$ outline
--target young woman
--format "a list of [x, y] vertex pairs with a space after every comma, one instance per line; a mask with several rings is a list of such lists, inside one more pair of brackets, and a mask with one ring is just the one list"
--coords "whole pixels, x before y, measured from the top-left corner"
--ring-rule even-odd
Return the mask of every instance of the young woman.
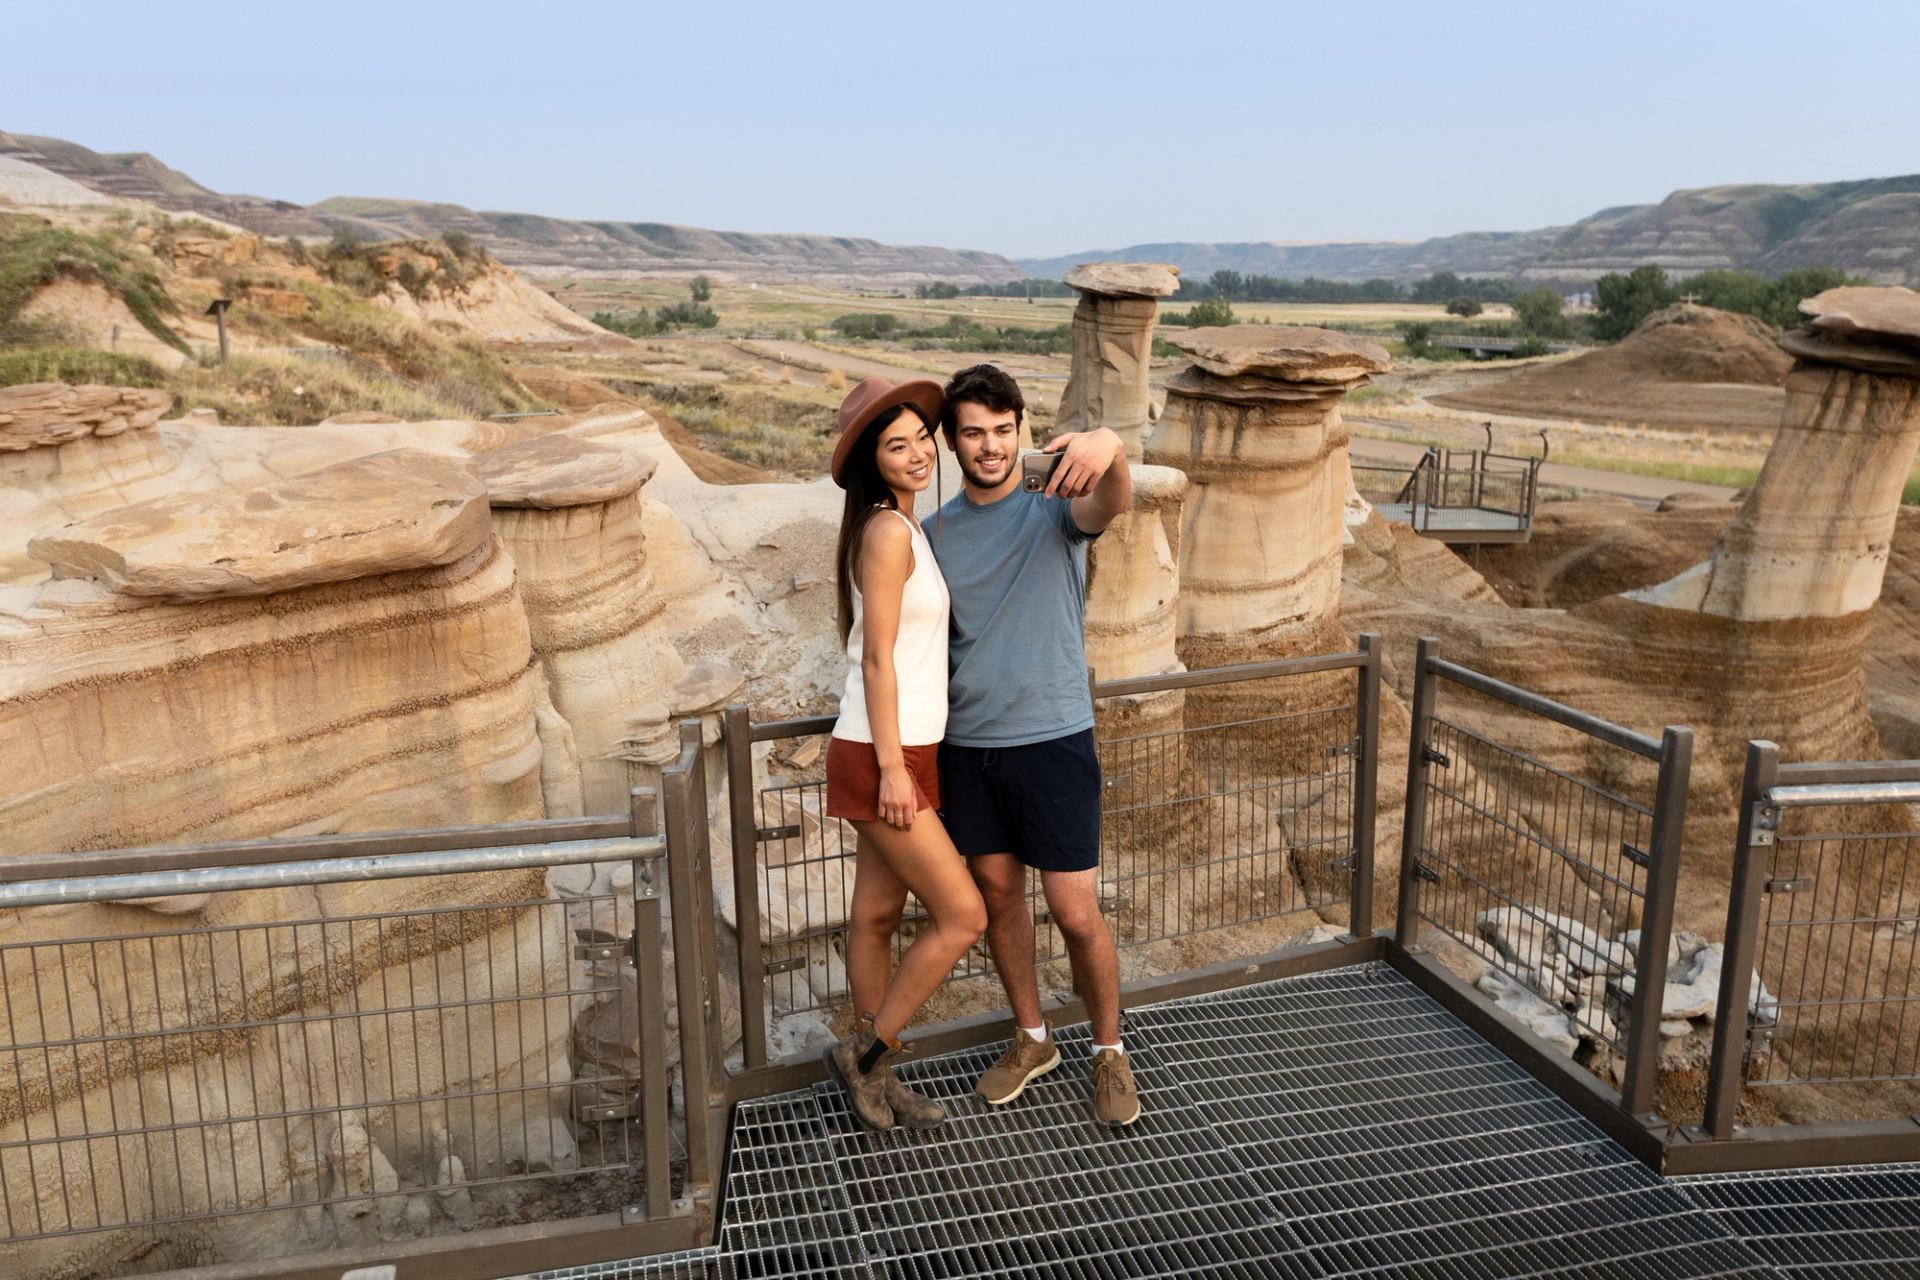
[[[837, 549], [838, 621], [850, 668], [827, 758], [827, 815], [848, 820], [859, 834], [846, 959], [857, 1024], [854, 1031], [825, 1052], [827, 1065], [846, 1090], [854, 1116], [871, 1129], [937, 1126], [945, 1117], [940, 1103], [904, 1088], [891, 1069], [902, 1029], [986, 927], [984, 900], [939, 818], [938, 745], [945, 731], [948, 700], [949, 596], [931, 549], [912, 514], [915, 495], [933, 481], [939, 467], [934, 435], [943, 397], [937, 383], [918, 379], [895, 386], [876, 376], [854, 387], [840, 407], [832, 476], [847, 493]], [[909, 890], [931, 918], [889, 976], [890, 954]]]

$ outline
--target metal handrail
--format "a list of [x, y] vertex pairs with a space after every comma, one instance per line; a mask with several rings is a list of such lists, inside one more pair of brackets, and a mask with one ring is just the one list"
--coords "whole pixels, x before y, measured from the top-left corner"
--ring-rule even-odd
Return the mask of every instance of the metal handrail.
[[652, 837], [479, 847], [471, 850], [408, 853], [209, 868], [110, 874], [0, 884], [0, 909], [72, 904], [214, 892], [293, 887], [623, 860], [655, 860], [665, 855], [665, 840]]
[[[1659, 766], [1650, 814], [1648, 848], [1630, 854], [1647, 872], [1642, 900], [1641, 931], [1633, 965], [1637, 992], [1660, 992], [1665, 985], [1691, 764], [1692, 730], [1668, 725], [1658, 740], [1438, 657], [1439, 640], [1423, 636], [1417, 646], [1395, 941], [1404, 951], [1417, 949], [1423, 878], [1439, 874], [1423, 864], [1429, 769], [1445, 759], [1431, 743], [1439, 680], [1445, 680], [1656, 762]], [[1657, 1080], [1660, 1008], [1657, 998], [1633, 1001], [1623, 1051], [1625, 1068], [1617, 1106], [1637, 1122], [1649, 1115]]]
[[[1103, 680], [1089, 670], [1089, 689], [1095, 700], [1199, 689], [1226, 684], [1351, 670], [1357, 672], [1357, 694], [1352, 710], [1358, 724], [1355, 741], [1342, 747], [1353, 755], [1354, 781], [1349, 899], [1350, 941], [1371, 942], [1371, 928], [1382, 650], [1378, 634], [1364, 633], [1353, 651], [1253, 662], [1223, 667]], [[793, 1080], [777, 1072], [784, 1064], [769, 1062], [765, 1030], [767, 960], [761, 940], [760, 867], [754, 803], [752, 748], [756, 743], [829, 734], [837, 720], [833, 715], [756, 722], [747, 706], [734, 704], [723, 713], [732, 836], [733, 882], [742, 1018], [742, 1048], [736, 1080], [750, 1076], [770, 1087], [793, 1088]], [[957, 1031], [944, 1028], [922, 1029], [916, 1040], [934, 1043]]]

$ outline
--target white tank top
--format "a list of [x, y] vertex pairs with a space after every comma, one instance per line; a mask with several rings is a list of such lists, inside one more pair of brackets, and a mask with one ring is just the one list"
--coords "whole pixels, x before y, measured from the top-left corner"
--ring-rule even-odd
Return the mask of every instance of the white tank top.
[[[910, 525], [913, 568], [905, 581], [893, 654], [897, 683], [897, 701], [901, 746], [921, 746], [939, 743], [944, 736], [948, 710], [948, 659], [950, 596], [931, 548], [917, 522], [903, 512], [887, 509]], [[863, 601], [857, 582], [851, 586], [852, 624], [846, 643], [848, 671], [833, 736], [844, 740], [872, 743], [863, 674]]]

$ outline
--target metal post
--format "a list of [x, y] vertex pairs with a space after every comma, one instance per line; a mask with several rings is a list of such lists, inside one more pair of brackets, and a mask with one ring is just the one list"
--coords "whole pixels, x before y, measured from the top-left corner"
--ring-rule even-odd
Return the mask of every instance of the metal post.
[[734, 872], [738, 967], [740, 975], [743, 1067], [749, 1071], [767, 1066], [765, 1011], [765, 961], [762, 947], [759, 902], [758, 830], [754, 810], [755, 790], [753, 770], [750, 709], [735, 703], [724, 708], [724, 729], [727, 757], [727, 779]]
[[1359, 648], [1367, 660], [1357, 671], [1356, 716], [1359, 724], [1352, 805], [1353, 839], [1348, 937], [1361, 939], [1372, 934], [1374, 864], [1375, 860], [1381, 659], [1380, 634], [1366, 631], [1358, 637]]
[[1427, 743], [1435, 703], [1437, 676], [1429, 672], [1429, 661], [1438, 655], [1439, 639], [1422, 636], [1417, 643], [1412, 727], [1409, 740], [1407, 784], [1403, 810], [1403, 827], [1395, 940], [1403, 950], [1415, 947], [1418, 931], [1419, 859], [1423, 841], [1426, 803]]
[[704, 974], [706, 959], [701, 950], [698, 917], [701, 899], [697, 889], [696, 862], [699, 856], [696, 828], [705, 826], [704, 801], [692, 788], [701, 750], [697, 738], [690, 746], [683, 735], [681, 757], [663, 771], [662, 778], [673, 945], [675, 959], [683, 1093], [686, 1115], [687, 1185], [710, 1193], [715, 1183], [716, 1162], [707, 1115], [707, 1080], [710, 1058]]
[[1649, 869], [1635, 968], [1635, 989], [1630, 1011], [1622, 1101], [1623, 1109], [1633, 1116], [1649, 1118], [1658, 1076], [1659, 1027], [1683, 838], [1693, 736], [1690, 728], [1669, 726], [1664, 729], [1653, 811]]
[[1777, 781], [1780, 749], [1770, 741], [1749, 741], [1741, 800], [1721, 978], [1709, 1069], [1704, 1129], [1715, 1139], [1730, 1139], [1746, 1073], [1751, 1020], [1749, 1012], [1763, 898], [1771, 860], [1768, 845], [1755, 843], [1763, 796]]
[[697, 896], [695, 921], [701, 960], [703, 1007], [708, 1025], [708, 1080], [710, 1089], [722, 1093], [726, 1077], [722, 1055], [725, 1045], [717, 963], [718, 952], [713, 901], [713, 873], [709, 795], [706, 775], [703, 724], [697, 717], [680, 721], [680, 732], [683, 748], [692, 750], [690, 786], [694, 809], [694, 882]]
[[[644, 1215], [649, 1221], [668, 1217], [671, 1197], [667, 1073], [665, 1061], [665, 1012], [661, 905], [655, 859], [636, 859], [632, 862], [634, 922], [633, 955], [638, 993], [638, 1036], [642, 1057], [641, 1106], [643, 1157]], [[634, 836], [658, 835], [658, 795], [652, 787], [630, 788], [631, 829]]]

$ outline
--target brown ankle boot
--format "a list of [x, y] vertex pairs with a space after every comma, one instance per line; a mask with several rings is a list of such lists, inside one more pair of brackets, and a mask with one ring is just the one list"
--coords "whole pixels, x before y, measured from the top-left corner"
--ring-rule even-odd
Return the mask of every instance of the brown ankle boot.
[[885, 1073], [885, 1098], [898, 1125], [918, 1129], [929, 1129], [938, 1127], [943, 1123], [946, 1113], [940, 1102], [910, 1089], [897, 1079], [890, 1053], [875, 1070]]
[[[944, 1106], [937, 1101], [910, 1089], [897, 1078], [894, 1067], [904, 1050], [895, 1049], [885, 1053], [875, 1071], [884, 1072], [886, 1083], [885, 1098], [897, 1126], [926, 1129], [938, 1127], [945, 1119]], [[870, 1011], [859, 1014], [858, 1027], [862, 1032], [872, 1033], [875, 1016]]]
[[871, 1072], [861, 1072], [859, 1060], [877, 1040], [872, 1031], [863, 1027], [825, 1049], [823, 1058], [830, 1071], [843, 1087], [855, 1118], [867, 1129], [884, 1132], [894, 1126], [894, 1115], [888, 1103], [886, 1082], [890, 1074], [882, 1062], [877, 1062]]

